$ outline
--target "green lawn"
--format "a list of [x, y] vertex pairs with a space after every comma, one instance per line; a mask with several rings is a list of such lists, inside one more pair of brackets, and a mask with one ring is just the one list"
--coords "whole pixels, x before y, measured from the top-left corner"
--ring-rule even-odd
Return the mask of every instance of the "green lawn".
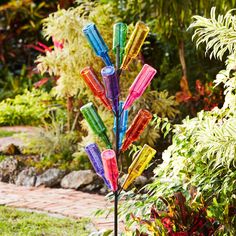
[[62, 218], [51, 217], [45, 214], [34, 213], [21, 211], [12, 208], [0, 206], [0, 236], [86, 236], [90, 234], [86, 229], [86, 225], [90, 223], [88, 219], [75, 220], [66, 218], [60, 219]]
[[10, 137], [17, 133], [18, 132], [3, 130], [1, 128], [0, 133], [0, 138], [6, 137]]

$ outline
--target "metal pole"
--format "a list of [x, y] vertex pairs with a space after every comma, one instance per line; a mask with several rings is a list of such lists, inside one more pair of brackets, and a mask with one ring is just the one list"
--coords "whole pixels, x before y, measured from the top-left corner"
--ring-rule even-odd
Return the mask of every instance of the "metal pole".
[[118, 191], [114, 192], [114, 198], [115, 196], [114, 203], [114, 236], [118, 236]]
[[[118, 190], [114, 192], [114, 236], [118, 236]], [[115, 137], [116, 155], [117, 164], [118, 164], [119, 156], [119, 117], [120, 119], [119, 108], [118, 111], [115, 115], [116, 119], [116, 133]], [[116, 49], [116, 71], [118, 72], [119, 68], [120, 53], [120, 49], [119, 44]], [[120, 80], [119, 79], [120, 74], [118, 73], [117, 74], [115, 75], [119, 77], [116, 79]]]

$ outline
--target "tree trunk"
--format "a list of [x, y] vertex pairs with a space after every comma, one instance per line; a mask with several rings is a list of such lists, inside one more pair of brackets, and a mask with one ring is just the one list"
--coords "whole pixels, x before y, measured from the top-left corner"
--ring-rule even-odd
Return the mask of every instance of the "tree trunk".
[[67, 131], [70, 131], [71, 129], [71, 123], [73, 119], [73, 97], [67, 97]]
[[186, 78], [187, 80], [187, 68], [185, 58], [184, 46], [184, 42], [183, 40], [179, 40], [178, 45], [178, 49], [179, 57], [182, 69], [182, 76]]
[[67, 9], [68, 8], [73, 4], [74, 0], [59, 0], [59, 2], [60, 8], [64, 8]]
[[176, 98], [178, 102], [188, 101], [189, 99], [192, 95], [189, 89], [187, 74], [187, 68], [185, 59], [184, 46], [184, 42], [183, 40], [179, 40], [178, 43], [178, 52], [181, 65], [182, 69], [182, 77], [180, 81], [180, 83], [181, 91], [176, 93]]

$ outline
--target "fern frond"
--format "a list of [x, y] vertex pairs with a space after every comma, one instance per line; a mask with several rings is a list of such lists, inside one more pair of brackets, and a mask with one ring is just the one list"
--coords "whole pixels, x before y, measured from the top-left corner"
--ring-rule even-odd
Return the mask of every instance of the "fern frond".
[[221, 15], [216, 16], [216, 9], [214, 6], [211, 10], [211, 15], [209, 19], [199, 16], [193, 16], [194, 21], [189, 28], [196, 28], [192, 37], [192, 39], [197, 38], [196, 42], [196, 46], [199, 47], [199, 45], [205, 43], [206, 45], [206, 53], [210, 52], [210, 58], [214, 57], [221, 60], [226, 53], [231, 54], [235, 51], [236, 45], [236, 17], [232, 13], [235, 9], [228, 11], [225, 16]]
[[236, 152], [235, 148], [236, 144], [236, 119], [232, 118], [225, 120], [217, 122], [217, 120], [211, 118], [213, 117], [208, 117], [202, 124], [199, 130], [195, 133], [196, 137], [196, 152], [203, 153], [202, 157], [203, 159], [207, 158], [213, 165], [209, 165], [209, 168], [215, 168], [220, 165], [226, 168], [230, 168], [231, 164], [235, 166], [236, 156]]

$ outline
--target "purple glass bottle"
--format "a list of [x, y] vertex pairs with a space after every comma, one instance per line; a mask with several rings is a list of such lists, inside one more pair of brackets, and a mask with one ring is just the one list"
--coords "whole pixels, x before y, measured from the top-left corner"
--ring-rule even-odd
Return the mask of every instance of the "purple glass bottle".
[[85, 151], [87, 154], [89, 158], [91, 163], [93, 166], [95, 171], [104, 181], [104, 182], [109, 189], [111, 189], [111, 186], [108, 180], [106, 179], [103, 166], [101, 157], [101, 153], [96, 143], [91, 143], [93, 144], [90, 144], [85, 147]]
[[106, 95], [109, 100], [111, 100], [112, 106], [115, 113], [118, 113], [119, 109], [119, 96], [120, 92], [119, 85], [118, 77], [117, 79], [115, 68], [112, 66], [105, 66], [101, 71], [101, 72], [106, 90]]

